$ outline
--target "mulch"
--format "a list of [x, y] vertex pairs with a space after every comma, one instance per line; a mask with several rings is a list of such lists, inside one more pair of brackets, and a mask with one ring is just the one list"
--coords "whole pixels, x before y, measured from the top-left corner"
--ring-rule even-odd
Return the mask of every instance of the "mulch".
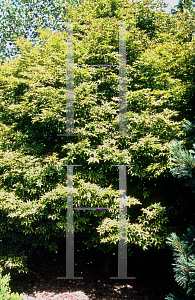
[[57, 279], [57, 277], [65, 277], [65, 251], [62, 250], [57, 253], [52, 253], [45, 250], [37, 251], [28, 256], [28, 264], [29, 272], [26, 274], [11, 274], [11, 280], [10, 285], [12, 292], [24, 293], [24, 300], [29, 300], [38, 299], [47, 300], [51, 299], [60, 300], [64, 299], [75, 300], [99, 299], [104, 300], [128, 299], [133, 300], [164, 300], [166, 295], [170, 292], [177, 291], [177, 286], [174, 280], [174, 274], [169, 270], [172, 270], [171, 263], [166, 257], [152, 255], [149, 260], [147, 253], [140, 257], [140, 253], [136, 253], [136, 257], [128, 258], [129, 265], [127, 270], [131, 269], [131, 273], [127, 276], [136, 276], [135, 280], [122, 280], [116, 279], [112, 280], [109, 278], [117, 276], [117, 256], [111, 259], [109, 270], [105, 270], [100, 267], [99, 259], [102, 259], [96, 256], [97, 253], [92, 251], [91, 254], [85, 252], [84, 258], [82, 255], [75, 258], [75, 276], [82, 276], [84, 279], [73, 279], [71, 280]]

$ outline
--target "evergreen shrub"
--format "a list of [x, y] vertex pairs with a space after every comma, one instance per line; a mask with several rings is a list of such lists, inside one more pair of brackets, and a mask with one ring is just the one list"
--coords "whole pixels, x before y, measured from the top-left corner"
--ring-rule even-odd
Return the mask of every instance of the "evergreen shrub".
[[166, 296], [165, 300], [174, 300], [195, 299], [195, 242], [195, 227], [191, 226], [193, 227], [188, 228], [186, 234], [183, 234], [181, 239], [173, 232], [167, 239], [167, 244], [173, 248], [174, 262], [176, 263], [172, 264], [174, 267], [173, 269], [175, 273], [175, 279], [179, 286], [183, 287], [179, 296], [171, 293]]

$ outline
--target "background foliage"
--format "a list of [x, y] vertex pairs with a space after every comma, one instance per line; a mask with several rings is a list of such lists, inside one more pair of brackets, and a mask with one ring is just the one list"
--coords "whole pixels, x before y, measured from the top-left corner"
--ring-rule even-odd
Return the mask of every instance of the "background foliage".
[[13, 39], [23, 36], [35, 44], [38, 42], [38, 34], [37, 29], [44, 29], [49, 28], [52, 30], [65, 30], [66, 7], [66, 3], [70, 3], [75, 6], [75, 5], [79, 5], [77, 0], [73, 1], [67, 0], [68, 1], [56, 0], [49, 0], [45, 1], [41, 0], [1, 0], [0, 3], [0, 58], [1, 62], [14, 57], [19, 52], [19, 48], [13, 44]]

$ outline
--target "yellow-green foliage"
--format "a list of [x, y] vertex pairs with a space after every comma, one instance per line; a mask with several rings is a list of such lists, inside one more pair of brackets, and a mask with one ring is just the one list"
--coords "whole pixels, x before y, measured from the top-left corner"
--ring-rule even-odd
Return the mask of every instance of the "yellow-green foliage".
[[11, 293], [10, 286], [9, 288], [10, 274], [2, 276], [2, 269], [0, 266], [0, 300], [21, 300], [23, 299], [23, 295], [19, 295], [18, 293]]
[[[57, 249], [57, 239], [65, 238], [66, 220], [66, 167], [61, 166], [70, 164], [83, 165], [74, 169], [74, 206], [103, 207], [110, 207], [110, 211], [74, 211], [75, 232], [88, 232], [89, 244], [100, 245], [100, 242], [117, 243], [118, 237], [118, 214], [116, 208], [118, 204], [119, 193], [116, 185], [107, 185], [106, 180], [113, 178], [118, 179], [118, 169], [110, 165], [135, 165], [126, 169], [129, 176], [133, 176], [140, 181], [142, 201], [128, 195], [127, 231], [128, 235], [128, 243], [138, 244], [145, 249], [149, 246], [155, 245], [163, 247], [167, 229], [166, 207], [149, 199], [153, 189], [146, 188], [147, 181], [169, 175], [169, 148], [173, 139], [181, 139], [185, 136], [182, 130], [183, 119], [194, 88], [193, 82], [194, 70], [194, 42], [186, 42], [186, 38], [191, 34], [191, 27], [183, 15], [171, 16], [155, 8], [155, 4], [145, 0], [141, 2], [117, 1], [86, 1], [81, 8], [69, 8], [68, 19], [74, 23], [73, 35], [74, 55], [74, 120], [75, 132], [81, 136], [73, 137], [56, 137], [60, 133], [66, 133], [66, 68], [67, 32], [40, 31], [39, 42], [36, 46], [22, 38], [16, 41], [22, 56], [0, 65], [0, 225], [0, 230], [3, 247], [2, 258], [6, 257], [5, 253], [22, 260], [25, 247], [20, 245], [44, 245], [52, 250]], [[119, 72], [118, 67], [102, 68], [89, 67], [88, 64], [119, 64], [119, 25], [120, 21], [126, 21], [127, 63], [126, 71], [127, 77], [127, 136], [111, 136], [118, 133], [118, 96]], [[140, 215], [131, 223], [131, 206], [141, 208]], [[11, 253], [10, 246], [19, 243], [18, 255]], [[81, 69], [78, 64], [86, 64]], [[4, 266], [7, 259], [2, 259]], [[93, 232], [91, 239], [89, 232]]]

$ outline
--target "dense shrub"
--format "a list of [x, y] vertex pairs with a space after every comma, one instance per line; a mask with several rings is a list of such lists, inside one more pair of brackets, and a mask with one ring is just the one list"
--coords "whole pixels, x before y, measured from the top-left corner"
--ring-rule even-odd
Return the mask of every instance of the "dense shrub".
[[10, 286], [9, 288], [10, 274], [2, 276], [2, 269], [0, 266], [0, 300], [21, 300], [23, 299], [23, 295], [19, 295], [18, 293], [11, 293]]
[[[74, 169], [74, 206], [101, 207], [109, 207], [110, 211], [74, 211], [75, 233], [80, 233], [89, 247], [97, 246], [108, 251], [118, 243], [118, 210], [119, 202], [118, 179], [118, 169], [114, 165], [134, 165], [127, 168], [127, 186], [135, 179], [139, 197], [127, 195], [127, 242], [129, 247], [133, 242], [144, 249], [154, 246], [164, 247], [167, 234], [171, 231], [168, 222], [169, 201], [162, 204], [158, 198], [152, 197], [158, 189], [155, 182], [170, 177], [170, 146], [173, 139], [183, 140], [186, 136], [181, 127], [188, 115], [194, 90], [193, 76], [194, 72], [195, 42], [185, 42], [192, 30], [183, 13], [172, 17], [158, 8], [163, 6], [162, 2], [144, 1], [139, 2], [119, 1], [87, 1], [77, 8], [70, 6], [67, 15], [68, 20], [74, 24], [73, 33], [74, 59], [74, 125], [76, 136], [57, 137], [66, 132], [67, 31], [53, 32], [49, 30], [39, 30], [38, 45], [23, 38], [18, 39], [16, 43], [22, 55], [0, 65], [0, 205], [1, 263], [3, 267], [15, 267], [25, 270], [25, 254], [32, 246], [43, 245], [53, 251], [57, 249], [59, 240], [66, 237], [66, 225], [67, 193], [66, 180], [67, 174], [65, 165], [83, 165]], [[97, 68], [88, 64], [119, 64], [119, 24], [122, 20], [126, 23], [127, 63], [126, 67], [127, 87], [127, 136], [117, 136], [119, 123], [118, 109], [119, 66]], [[162, 186], [162, 194], [167, 193], [167, 186]], [[134, 206], [138, 211], [132, 214]], [[182, 212], [182, 206], [177, 210]], [[174, 219], [176, 227], [178, 221]]]

